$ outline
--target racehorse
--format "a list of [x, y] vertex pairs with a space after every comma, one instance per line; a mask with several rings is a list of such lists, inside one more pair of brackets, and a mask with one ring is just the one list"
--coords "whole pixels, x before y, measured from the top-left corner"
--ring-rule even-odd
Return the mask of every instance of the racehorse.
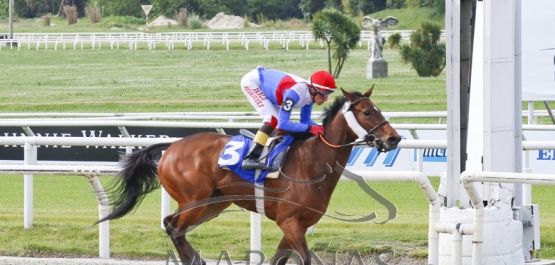
[[[324, 111], [323, 126], [326, 132], [323, 136], [294, 141], [287, 154], [278, 178], [266, 179], [264, 185], [264, 213], [270, 219], [275, 221], [284, 234], [272, 263], [283, 265], [294, 251], [300, 256], [303, 264], [310, 264], [311, 260], [305, 236], [307, 229], [318, 221], [326, 211], [333, 191], [342, 173], [330, 170], [337, 164], [345, 167], [354, 144], [367, 144], [385, 152], [395, 149], [401, 138], [371, 101], [373, 87], [365, 93], [342, 91], [343, 96], [338, 98]], [[185, 236], [188, 228], [215, 217], [233, 203], [247, 210], [256, 212], [255, 187], [230, 171], [220, 168], [217, 162], [230, 137], [222, 134], [204, 132], [188, 136], [176, 142], [155, 144], [127, 156], [123, 162], [123, 168], [109, 196], [113, 205], [113, 211], [99, 222], [121, 218], [139, 205], [145, 195], [158, 188], [161, 184], [178, 204], [179, 211], [164, 218], [164, 224], [183, 264], [204, 264], [199, 255], [188, 242]], [[152, 155], [167, 148], [157, 164]]]

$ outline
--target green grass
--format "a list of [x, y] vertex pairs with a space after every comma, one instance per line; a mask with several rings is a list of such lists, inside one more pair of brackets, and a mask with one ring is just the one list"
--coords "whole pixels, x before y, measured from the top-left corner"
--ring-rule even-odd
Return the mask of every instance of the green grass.
[[[1, 112], [153, 112], [176, 111], [252, 111], [252, 107], [239, 91], [239, 81], [243, 75], [258, 65], [280, 69], [306, 77], [314, 71], [327, 68], [326, 51], [313, 42], [308, 52], [297, 44], [291, 44], [289, 52], [273, 45], [268, 52], [254, 42], [249, 51], [237, 45], [230, 51], [214, 43], [209, 52], [199, 43], [190, 51], [183, 47], [170, 51], [160, 48], [152, 51], [141, 45], [137, 51], [125, 48], [93, 50], [89, 47], [83, 50], [12, 50], [5, 48], [1, 51], [3, 70], [0, 80], [3, 84], [0, 102]], [[77, 177], [35, 177], [35, 228], [25, 230], [22, 224], [22, 177], [2, 177], [0, 195], [0, 255], [68, 255], [93, 257], [97, 255], [97, 227], [91, 227], [97, 217], [97, 205], [85, 179]], [[389, 198], [402, 188], [401, 194], [415, 194], [421, 204], [417, 207], [411, 199], [406, 206], [399, 206], [399, 217], [385, 225], [346, 223], [324, 218], [317, 228], [315, 234], [308, 237], [310, 248], [315, 247], [317, 243], [331, 243], [330, 247], [346, 252], [357, 250], [365, 254], [388, 246], [406, 254], [417, 249], [425, 250], [427, 234], [427, 202], [415, 184], [388, 185], [376, 184], [385, 188], [376, 188]], [[366, 80], [366, 63], [371, 53], [363, 48], [353, 50], [336, 84], [348, 90], [365, 91], [375, 83], [373, 101], [385, 111], [445, 110], [445, 77], [419, 79], [410, 67], [401, 63], [397, 50], [384, 51], [389, 63], [389, 78]], [[168, 250], [174, 249], [170, 241], [159, 228], [159, 192], [147, 197], [142, 206], [133, 214], [111, 223], [111, 249], [113, 257], [144, 258], [162, 258]], [[249, 246], [249, 214], [245, 212], [227, 213], [192, 232], [189, 236], [194, 247], [201, 250], [203, 257], [217, 258], [221, 249], [227, 249], [234, 259], [242, 259]], [[386, 216], [385, 210], [370, 199], [352, 183], [341, 183], [331, 203], [330, 213], [368, 214], [375, 210], [380, 221]], [[283, 234], [273, 222], [265, 220], [263, 224], [263, 251], [270, 258]]]
[[[81, 177], [34, 176], [34, 225], [32, 229], [23, 229], [23, 176], [0, 176], [0, 251], [0, 255], [25, 256], [31, 255], [38, 256], [94, 257], [98, 255], [98, 227], [92, 226], [98, 217], [98, 206], [87, 180]], [[381, 250], [392, 249], [399, 255], [423, 258], [427, 257], [428, 202], [416, 183], [368, 183], [371, 187], [395, 204], [398, 210], [397, 218], [380, 225], [372, 222], [360, 223], [349, 223], [325, 217], [318, 223], [314, 234], [307, 236], [308, 246], [322, 256], [325, 251], [339, 250], [342, 256], [357, 250], [363, 255], [375, 253]], [[160, 227], [160, 193], [158, 189], [147, 197], [135, 212], [110, 223], [111, 257], [145, 259], [162, 259], [168, 250], [173, 250], [173, 246]], [[250, 214], [232, 206], [233, 212], [225, 213], [187, 234], [191, 243], [206, 258], [218, 258], [221, 250], [227, 250], [233, 259], [242, 260], [250, 245]], [[387, 210], [366, 194], [353, 182], [340, 182], [333, 195], [327, 214], [338, 217], [339, 213], [361, 216], [376, 212], [376, 222], [385, 221], [387, 217]], [[555, 187], [547, 186], [533, 186], [533, 202], [541, 205], [541, 238], [542, 246], [539, 254], [542, 259], [555, 258], [555, 212], [552, 197]], [[273, 255], [282, 234], [273, 221], [263, 218], [263, 252], [268, 258]], [[111, 178], [102, 176], [101, 181], [105, 187]], [[439, 178], [431, 177], [432, 185], [437, 188]], [[172, 210], [177, 207], [173, 202]]]
[[[0, 101], [1, 112], [152, 112], [175, 111], [252, 111], [252, 107], [240, 91], [239, 83], [243, 75], [258, 65], [280, 69], [306, 77], [316, 70], [327, 68], [326, 51], [315, 44], [307, 51], [299, 47], [288, 51], [280, 49], [264, 50], [256, 44], [251, 44], [251, 49], [247, 51], [239, 47], [232, 51], [226, 51], [224, 47], [215, 42], [208, 52], [200, 43], [191, 51], [184, 48], [168, 51], [161, 47], [152, 51], [142, 47], [136, 51], [123, 48], [116, 50], [105, 49], [61, 50], [11, 50], [5, 47], [1, 52], [3, 69], [0, 81], [3, 85]], [[363, 48], [353, 50], [336, 84], [347, 90], [365, 91], [376, 83], [373, 99], [384, 111], [446, 110], [445, 74], [435, 78], [418, 78], [415, 72], [401, 62], [397, 50], [384, 51], [390, 65], [389, 78], [366, 80], [366, 64], [370, 52]]]
[[[239, 89], [239, 82], [243, 75], [258, 65], [280, 69], [302, 76], [307, 77], [314, 71], [327, 68], [326, 51], [313, 42], [307, 51], [295, 42], [287, 52], [276, 43], [267, 52], [257, 43], [252, 43], [248, 51], [236, 43], [229, 52], [220, 43], [213, 43], [210, 51], [197, 42], [191, 51], [182, 47], [169, 51], [160, 46], [155, 50], [148, 50], [145, 43], [136, 50], [130, 50], [123, 45], [119, 50], [111, 50], [107, 47], [94, 50], [86, 46], [84, 50], [53, 50], [52, 46], [47, 50], [27, 50], [25, 44], [20, 52], [5, 47], [0, 51], [2, 72], [0, 82], [3, 86], [0, 96], [0, 112], [164, 112], [187, 111], [253, 111], [250, 105]], [[352, 51], [337, 81], [338, 86], [348, 90], [365, 91], [375, 83], [373, 100], [383, 111], [443, 111], [447, 109], [446, 103], [445, 70], [439, 77], [419, 78], [409, 65], [403, 64], [397, 49], [385, 50], [384, 55], [389, 65], [389, 78], [366, 80], [366, 65], [370, 52], [364, 48], [357, 48]], [[437, 122], [437, 119], [394, 119], [394, 123], [411, 122]], [[545, 109], [542, 102], [535, 102], [535, 109]], [[540, 123], [551, 123], [549, 119], [541, 118]], [[555, 102], [549, 102], [551, 108], [555, 108]], [[323, 106], [317, 106], [314, 110], [322, 110]], [[523, 103], [523, 109], [527, 109], [527, 103]]]
[[399, 20], [399, 24], [395, 26], [386, 28], [389, 30], [393, 29], [398, 30], [414, 30], [420, 27], [421, 24], [426, 21], [431, 21], [441, 26], [442, 30], [444, 28], [445, 20], [445, 13], [440, 13], [433, 9], [429, 8], [420, 8], [416, 9], [412, 8], [404, 8], [402, 9], [388, 9], [377, 12], [369, 15], [373, 18], [380, 18], [384, 19], [389, 16], [393, 16]]
[[[91, 225], [97, 220], [98, 212], [97, 204], [87, 180], [83, 177], [34, 176], [35, 202], [34, 225], [32, 229], [23, 229], [23, 178], [19, 176], [1, 176], [0, 194], [0, 255], [12, 255], [21, 256], [30, 254], [48, 256], [58, 255], [95, 257], [98, 253], [98, 228]], [[309, 247], [318, 250], [317, 243], [331, 243], [327, 249], [339, 250], [343, 253], [359, 250], [363, 254], [370, 254], [386, 247], [394, 249], [400, 253], [406, 253], [414, 248], [426, 250], [427, 234], [427, 201], [417, 185], [413, 183], [386, 184], [382, 183], [369, 183], [372, 187], [394, 203], [398, 209], [398, 217], [382, 225], [371, 223], [347, 223], [324, 217], [318, 225], [314, 234], [307, 236]], [[163, 258], [166, 252], [173, 249], [171, 242], [160, 228], [160, 192], [158, 190], [146, 197], [141, 206], [132, 214], [111, 222], [111, 253], [112, 257], [135, 258]], [[196, 249], [201, 251], [203, 257], [217, 258], [222, 249], [228, 250], [233, 259], [242, 259], [250, 244], [250, 216], [247, 211], [225, 213], [188, 234], [190, 241]], [[331, 216], [339, 216], [335, 211], [345, 214], [367, 215], [375, 211], [378, 216], [375, 221], [383, 221], [387, 219], [387, 210], [367, 195], [354, 182], [340, 182], [332, 199], [328, 212]], [[263, 251], [269, 258], [273, 255], [282, 234], [273, 221], [263, 218]], [[104, 176], [101, 181], [106, 185], [110, 178]], [[434, 185], [438, 185], [438, 178], [432, 178]], [[172, 210], [177, 207], [173, 203]]]
[[[120, 50], [110, 50], [107, 46], [93, 51], [89, 45], [83, 50], [33, 50], [11, 50], [5, 47], [0, 52], [0, 85], [0, 112], [154, 112], [197, 111], [253, 111], [251, 106], [239, 90], [239, 83], [242, 76], [258, 65], [280, 69], [305, 77], [317, 70], [327, 68], [326, 51], [313, 42], [308, 52], [297, 44], [291, 44], [289, 52], [273, 43], [268, 52], [256, 43], [251, 43], [249, 52], [239, 45], [233, 45], [230, 51], [214, 42], [209, 52], [198, 42], [191, 51], [181, 47], [171, 51], [165, 50], [162, 45], [151, 51], [143, 44], [136, 50], [130, 50], [122, 44]], [[21, 176], [0, 176], [0, 255], [86, 256], [93, 257], [98, 255], [98, 229], [91, 226], [97, 219], [98, 213], [96, 201], [86, 180], [81, 177], [35, 177], [35, 226], [31, 229], [23, 229], [23, 181]], [[354, 251], [369, 253], [390, 248], [401, 254], [413, 257], [426, 257], [428, 215], [426, 198], [414, 183], [371, 183], [373, 187], [398, 207], [398, 217], [384, 225], [339, 222], [326, 217], [318, 224], [315, 234], [307, 236], [310, 249], [319, 249], [316, 243], [332, 243], [324, 250]], [[389, 78], [367, 80], [365, 65], [371, 53], [364, 48], [356, 48], [346, 62], [337, 84], [347, 90], [366, 91], [372, 84], [376, 84], [372, 100], [384, 111], [446, 111], [445, 72], [437, 78], [419, 78], [409, 65], [402, 64], [397, 50], [384, 50], [384, 56], [389, 64]], [[173, 250], [171, 242], [160, 229], [159, 218], [160, 195], [158, 191], [147, 197], [139, 209], [133, 214], [111, 223], [111, 256], [126, 258], [163, 258], [167, 250]], [[249, 246], [249, 214], [245, 212], [225, 213], [189, 234], [192, 244], [204, 257], [217, 258], [222, 248], [228, 250], [233, 259], [242, 259]], [[352, 183], [341, 182], [334, 193], [328, 213], [368, 214], [375, 210], [380, 221], [388, 214]], [[541, 258], [555, 258], [555, 212], [551, 201], [552, 187], [535, 186], [533, 202], [541, 205], [542, 241]], [[282, 233], [272, 221], [264, 220], [263, 225], [263, 252], [271, 258]], [[424, 119], [419, 122], [438, 122], [434, 119]], [[29, 27], [27, 32], [37, 32], [37, 28]], [[414, 122], [413, 118], [394, 122]], [[97, 31], [98, 27], [91, 25], [89, 31]], [[439, 179], [430, 178], [436, 187]], [[0, 22], [0, 32], [7, 26]], [[535, 109], [543, 109], [539, 102]], [[109, 178], [102, 178], [105, 185]], [[71, 27], [64, 32], [73, 32]]]

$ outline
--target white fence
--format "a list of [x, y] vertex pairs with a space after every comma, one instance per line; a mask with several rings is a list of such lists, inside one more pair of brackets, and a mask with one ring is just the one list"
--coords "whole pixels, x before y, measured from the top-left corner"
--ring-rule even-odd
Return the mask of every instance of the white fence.
[[[73, 120], [132, 120], [170, 120], [174, 121], [179, 120], [183, 121], [200, 120], [213, 120], [234, 122], [234, 120], [249, 121], [262, 121], [261, 116], [255, 112], [173, 112], [151, 113], [70, 113], [60, 112], [58, 113], [0, 113], [0, 118], [4, 120], [36, 120], [36, 118], [62, 120], [66, 119]], [[445, 123], [447, 116], [447, 111], [423, 111], [419, 112], [382, 112], [383, 116], [388, 120], [392, 118], [438, 118], [439, 123]], [[536, 120], [541, 117], [549, 117], [548, 110], [533, 110], [530, 114], [529, 110], [522, 110], [522, 116]], [[315, 120], [321, 117], [324, 112], [318, 111], [313, 111], [311, 117]], [[299, 120], [299, 112], [293, 112], [291, 116], [294, 120]]]
[[[137, 49], [139, 44], [146, 44], [149, 49], [156, 49], [157, 45], [162, 46], [166, 49], [174, 49], [177, 44], [192, 50], [194, 44], [203, 45], [208, 51], [213, 44], [221, 45], [228, 50], [230, 43], [238, 43], [247, 50], [252, 43], [262, 46], [267, 51], [270, 47], [270, 43], [278, 43], [283, 48], [288, 50], [290, 44], [295, 43], [303, 48], [309, 49], [309, 43], [315, 41], [311, 31], [263, 31], [259, 32], [168, 32], [154, 33], [130, 32], [86, 33], [15, 33], [13, 39], [0, 39], [0, 51], [3, 45], [13, 49], [12, 43], [17, 43], [17, 49], [47, 49], [84, 49], [84, 47], [95, 49], [101, 49], [103, 45], [112, 49], [118, 49], [122, 46], [131, 49]], [[365, 45], [369, 50], [374, 35], [372, 30], [362, 30], [359, 46]], [[413, 30], [382, 30], [382, 37], [386, 38], [395, 33], [400, 33], [403, 40], [408, 40]], [[445, 32], [442, 31], [441, 39], [445, 39]]]
[[[32, 227], [33, 219], [33, 174], [41, 175], [45, 174], [64, 175], [82, 175], [87, 177], [99, 201], [99, 218], [105, 216], [109, 208], [108, 202], [101, 185], [96, 176], [107, 175], [114, 175], [120, 170], [116, 167], [94, 167], [80, 166], [76, 167], [36, 165], [37, 146], [41, 145], [110, 146], [146, 146], [157, 143], [174, 141], [181, 138], [108, 138], [20, 136], [16, 137], [0, 137], [0, 145], [15, 145], [24, 147], [24, 166], [16, 166], [12, 165], [0, 166], [0, 174], [24, 174], [24, 228]], [[214, 122], [138, 121], [132, 120], [109, 120], [110, 117], [94, 117], [90, 117], [97, 120], [65, 120], [5, 119], [1, 121], [0, 126], [21, 126], [32, 136], [31, 126], [116, 126], [123, 130], [128, 126], [199, 128], [212, 128], [222, 130], [229, 128], [258, 128], [260, 123]], [[431, 193], [429, 182], [425, 183], [427, 179], [421, 172], [421, 165], [416, 172], [409, 171], [399, 172], [355, 172], [363, 176], [372, 176], [374, 181], [410, 181], [419, 183], [431, 204], [430, 209], [430, 215], [435, 214], [437, 205], [434, 195], [435, 191]], [[398, 148], [414, 148], [419, 150], [428, 148], [443, 149], [447, 148], [447, 142], [439, 140], [402, 140]], [[99, 225], [99, 257], [104, 258], [109, 258], [109, 222]], [[445, 124], [394, 124], [393, 128], [412, 130], [416, 129], [439, 130], [445, 130]], [[555, 150], [555, 142], [529, 141], [523, 141], [523, 150]], [[161, 218], [169, 214], [169, 197], [166, 192], [162, 192]], [[540, 125], [523, 125], [523, 129], [544, 130], [554, 130], [554, 126]], [[260, 225], [253, 222], [252, 227], [253, 234], [252, 238], [260, 238]], [[430, 248], [436, 248], [436, 238], [430, 238]], [[260, 250], [260, 243], [252, 245], [252, 250]], [[450, 225], [445, 227], [444, 232], [453, 232]], [[419, 152], [419, 160], [422, 161], [422, 152]], [[194, 116], [204, 119], [209, 119], [204, 116]], [[237, 119], [243, 119], [249, 116], [242, 116]], [[172, 116], [164, 118], [176, 119]], [[388, 180], [384, 180], [383, 176], [387, 176]], [[435, 256], [436, 251], [429, 254]], [[430, 222], [430, 227], [438, 227], [433, 225]]]
[[[34, 210], [33, 209], [34, 194], [33, 175], [55, 175], [78, 176], [85, 176], [89, 182], [92, 188], [99, 205], [99, 219], [103, 218], [108, 215], [110, 211], [110, 207], [108, 199], [100, 182], [97, 176], [115, 176], [121, 170], [116, 167], [82, 166], [47, 166], [27, 165], [19, 166], [15, 165], [5, 166], [0, 165], [0, 174], [24, 174], [24, 228], [31, 228], [33, 223]], [[110, 258], [110, 246], [109, 231], [110, 227], [109, 222], [104, 222], [99, 224], [99, 258]], [[26, 151], [33, 150], [33, 147], [26, 143]], [[32, 163], [32, 161], [25, 160], [28, 163]]]
[[[33, 221], [33, 174], [44, 175], [82, 175], [87, 177], [94, 191], [99, 203], [99, 220], [107, 215], [109, 210], [109, 203], [97, 176], [112, 176], [119, 172], [118, 167], [56, 166], [40, 166], [34, 165], [36, 157], [36, 145], [112, 145], [135, 146], [144, 146], [162, 142], [172, 142], [180, 138], [136, 139], [111, 139], [74, 137], [60, 138], [32, 137], [0, 137], [0, 144], [13, 145], [22, 145], [25, 149], [25, 166], [0, 166], [0, 174], [25, 174], [24, 195], [24, 228], [31, 228]], [[368, 181], [411, 182], [417, 182], [430, 202], [430, 215], [438, 218], [430, 218], [430, 222], [437, 221], [437, 223], [430, 223], [430, 231], [450, 233], [454, 231], [455, 224], [443, 224], [439, 222], [439, 205], [436, 194], [426, 176], [420, 172], [379, 172], [354, 172]], [[99, 258], [110, 258], [109, 222], [105, 222], [99, 225]], [[399, 148], [446, 148], [446, 142], [414, 140], [400, 142]], [[532, 150], [539, 148], [546, 149], [555, 149], [555, 142], [523, 142], [523, 149]], [[169, 201], [167, 193], [162, 192], [161, 218], [169, 214]], [[436, 256], [438, 246], [437, 237], [431, 237], [429, 248], [431, 257]], [[251, 237], [260, 239], [260, 223], [255, 223], [250, 225], [254, 232]], [[537, 183], [527, 174], [525, 179], [519, 181], [522, 183]], [[251, 246], [253, 250], [261, 250], [260, 242]], [[436, 231], [439, 226], [445, 229]], [[251, 219], [260, 221], [260, 217]], [[480, 179], [480, 181], [493, 181], [489, 180]]]
[[[24, 174], [24, 228], [31, 228], [33, 223], [33, 174], [44, 175], [75, 175], [86, 176], [91, 184], [99, 203], [99, 219], [107, 215], [110, 207], [102, 186], [96, 176], [111, 176], [116, 175], [120, 170], [116, 167], [74, 166], [40, 165], [36, 165], [36, 159], [37, 145], [66, 145], [85, 146], [89, 145], [112, 146], [146, 146], [157, 143], [164, 142], [173, 142], [181, 138], [151, 138], [147, 139], [125, 138], [97, 138], [75, 137], [52, 138], [48, 137], [0, 137], [0, 145], [18, 145], [24, 147], [24, 165], [0, 165], [0, 174]], [[109, 222], [104, 222], [99, 228], [99, 257], [104, 258], [109, 258]], [[405, 141], [398, 146], [401, 148], [427, 148], [431, 145], [437, 147], [447, 147], [445, 142], [438, 144], [432, 141]], [[165, 216], [169, 215], [170, 209], [168, 194], [163, 190], [162, 194], [161, 217], [161, 223]], [[261, 250], [259, 244], [254, 250]]]

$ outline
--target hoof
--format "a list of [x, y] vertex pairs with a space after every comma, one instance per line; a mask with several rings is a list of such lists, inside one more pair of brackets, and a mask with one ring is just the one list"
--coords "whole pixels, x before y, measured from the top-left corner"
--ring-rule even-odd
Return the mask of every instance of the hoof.
[[197, 259], [193, 260], [182, 260], [181, 264], [182, 263], [184, 265], [206, 265], [206, 263], [202, 258], [200, 261]]

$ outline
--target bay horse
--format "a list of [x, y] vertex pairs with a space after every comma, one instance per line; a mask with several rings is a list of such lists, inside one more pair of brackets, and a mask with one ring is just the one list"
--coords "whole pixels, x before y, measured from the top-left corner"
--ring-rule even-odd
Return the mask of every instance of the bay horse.
[[[279, 178], [266, 179], [264, 185], [264, 212], [267, 217], [277, 223], [284, 235], [279, 244], [272, 264], [284, 265], [292, 252], [296, 252], [302, 260], [302, 264], [310, 264], [311, 260], [305, 234], [308, 228], [317, 223], [326, 211], [333, 191], [342, 173], [330, 170], [337, 164], [345, 167], [354, 144], [365, 143], [385, 152], [395, 149], [401, 138], [369, 98], [372, 93], [373, 87], [365, 93], [342, 91], [343, 96], [337, 98], [324, 112], [323, 125], [326, 134], [293, 142], [286, 156]], [[205, 264], [184, 236], [188, 228], [215, 217], [233, 203], [247, 210], [256, 212], [255, 187], [232, 172], [219, 167], [217, 161], [231, 136], [214, 133], [204, 132], [188, 136], [176, 142], [156, 144], [128, 155], [123, 162], [123, 167], [112, 189], [108, 191], [114, 210], [99, 222], [121, 218], [140, 204], [144, 196], [162, 185], [177, 203], [180, 210], [164, 218], [164, 224], [183, 264]], [[152, 155], [167, 148], [157, 164]]]

